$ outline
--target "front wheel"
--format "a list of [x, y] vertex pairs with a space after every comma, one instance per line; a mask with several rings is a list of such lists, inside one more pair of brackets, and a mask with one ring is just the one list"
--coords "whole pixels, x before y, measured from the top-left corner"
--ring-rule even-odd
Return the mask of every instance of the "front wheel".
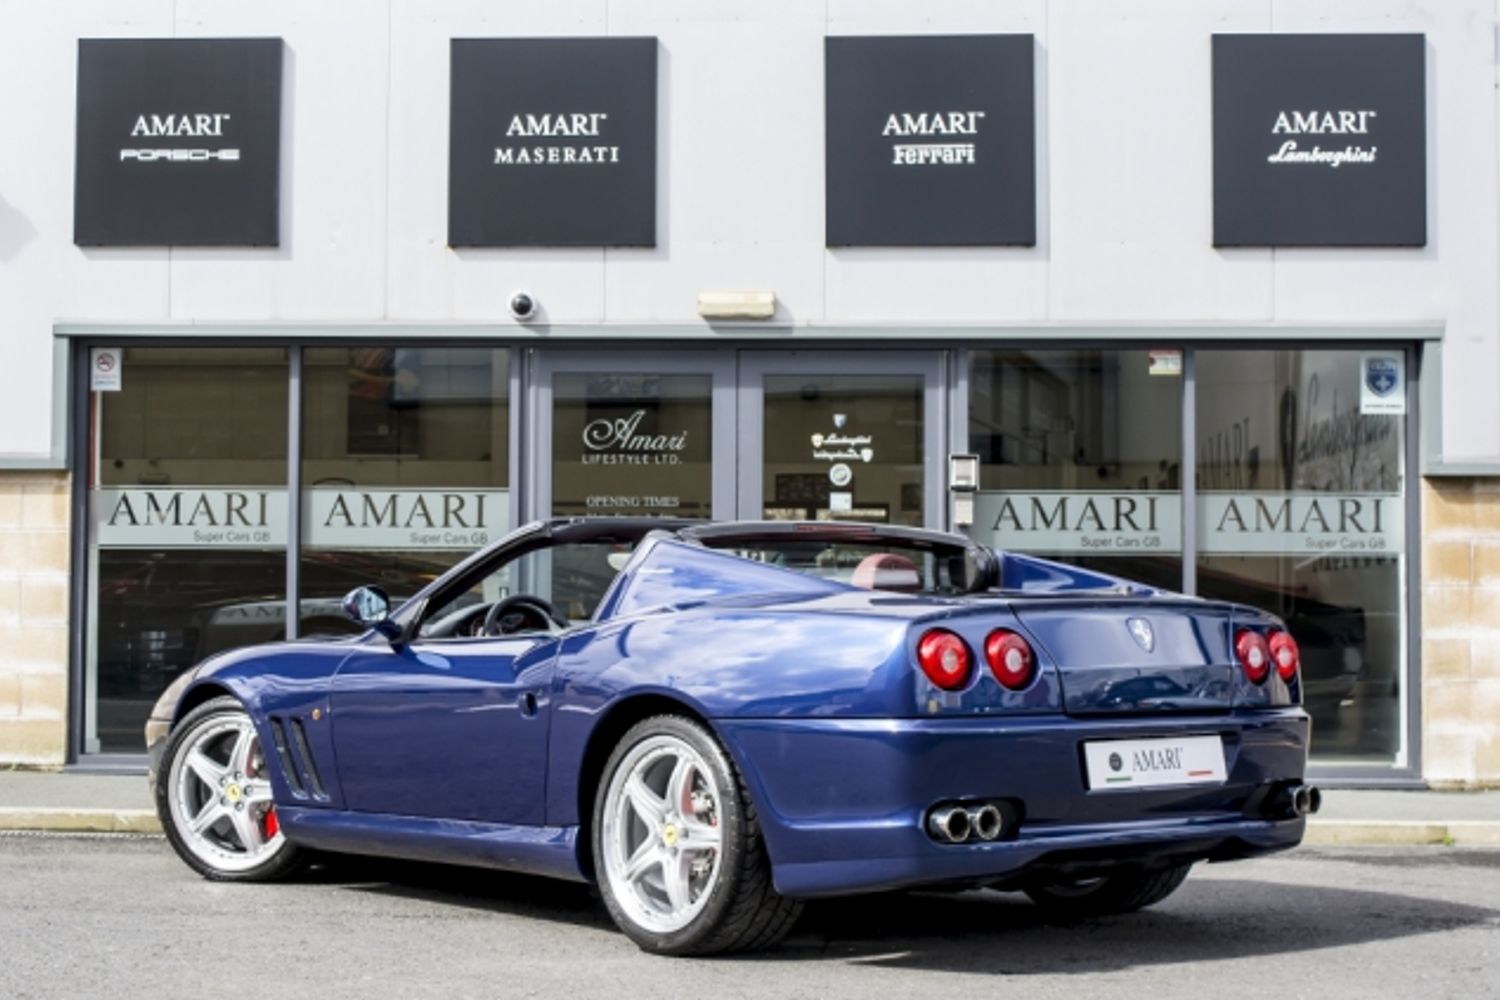
[[1089, 879], [1038, 881], [1026, 886], [1024, 892], [1053, 918], [1073, 919], [1131, 912], [1160, 902], [1177, 889], [1184, 881], [1192, 867], [1191, 863], [1161, 868], [1132, 868]]
[[749, 794], [714, 737], [698, 723], [679, 716], [658, 716], [641, 722], [626, 733], [608, 760], [596, 797], [593, 816], [593, 860], [603, 898], [615, 923], [644, 950], [671, 955], [708, 954], [768, 947], [787, 934], [800, 912], [801, 904], [778, 895], [772, 885], [770, 865]]
[[219, 697], [192, 710], [172, 731], [164, 751], [161, 776], [156, 789], [157, 809], [166, 837], [182, 860], [206, 878], [222, 881], [266, 881], [284, 877], [300, 867], [306, 859], [279, 829], [266, 762], [255, 728], [247, 712], [233, 697]]

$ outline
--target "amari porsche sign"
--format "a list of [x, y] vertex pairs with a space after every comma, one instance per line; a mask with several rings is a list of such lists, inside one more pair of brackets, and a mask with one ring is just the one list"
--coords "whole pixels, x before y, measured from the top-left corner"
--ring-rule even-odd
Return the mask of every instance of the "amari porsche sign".
[[448, 243], [453, 246], [655, 246], [656, 190], [657, 42], [655, 38], [597, 38], [454, 39], [451, 44], [451, 67]]
[[1214, 244], [1220, 246], [1420, 246], [1426, 243], [1426, 114], [1424, 36], [1418, 34], [1304, 35], [1220, 34], [1213, 37], [1213, 128]]
[[828, 246], [1035, 245], [1034, 41], [1032, 35], [907, 36], [826, 38], [826, 242]]
[[219, 38], [211, 39], [81, 39], [78, 47], [74, 238], [78, 245], [151, 246], [273, 246], [278, 244], [281, 97], [283, 42], [278, 38]]

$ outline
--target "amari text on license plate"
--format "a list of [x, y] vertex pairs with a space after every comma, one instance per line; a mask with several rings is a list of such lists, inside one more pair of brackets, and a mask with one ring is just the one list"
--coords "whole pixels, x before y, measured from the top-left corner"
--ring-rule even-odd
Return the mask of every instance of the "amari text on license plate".
[[1221, 783], [1226, 780], [1225, 759], [1221, 737], [1217, 735], [1128, 740], [1091, 741], [1084, 744], [1087, 779], [1089, 790], [1144, 788], [1181, 785]]

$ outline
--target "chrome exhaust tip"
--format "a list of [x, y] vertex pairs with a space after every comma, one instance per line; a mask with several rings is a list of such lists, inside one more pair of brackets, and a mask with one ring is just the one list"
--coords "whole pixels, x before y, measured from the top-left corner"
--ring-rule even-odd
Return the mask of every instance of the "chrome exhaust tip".
[[1314, 786], [1299, 784], [1285, 787], [1280, 798], [1285, 812], [1290, 818], [1300, 818], [1317, 813], [1321, 807], [1321, 791]]
[[951, 843], [961, 843], [968, 839], [971, 829], [969, 814], [963, 807], [955, 805], [946, 805], [935, 808], [929, 815], [927, 825], [929, 833], [936, 839]]
[[999, 837], [1003, 830], [1003, 815], [994, 804], [986, 803], [968, 810], [968, 818], [971, 830], [980, 839], [984, 841], [992, 841]]

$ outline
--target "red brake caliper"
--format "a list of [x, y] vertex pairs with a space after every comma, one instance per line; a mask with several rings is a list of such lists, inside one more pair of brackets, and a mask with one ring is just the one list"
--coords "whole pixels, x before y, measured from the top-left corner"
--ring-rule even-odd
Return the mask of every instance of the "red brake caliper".
[[275, 807], [271, 806], [266, 813], [264, 819], [265, 836], [267, 840], [274, 838], [279, 831], [279, 823]]

